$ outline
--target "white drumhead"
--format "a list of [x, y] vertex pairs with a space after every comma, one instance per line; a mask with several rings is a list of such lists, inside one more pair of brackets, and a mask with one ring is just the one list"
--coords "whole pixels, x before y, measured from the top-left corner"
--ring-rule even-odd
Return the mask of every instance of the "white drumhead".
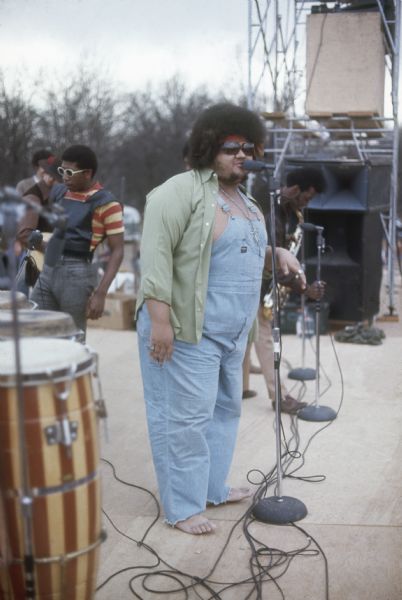
[[[24, 338], [20, 339], [21, 373], [24, 375], [32, 375], [36, 374], [63, 370], [67, 370], [72, 366], [78, 366], [86, 362], [92, 358], [88, 348], [77, 342], [62, 339], [50, 338]], [[15, 346], [12, 340], [0, 341], [0, 376], [14, 375], [16, 373], [15, 354]]]
[[[11, 309], [12, 305], [12, 298], [11, 291], [5, 290], [0, 290], [0, 309]], [[29, 301], [26, 295], [21, 292], [17, 291], [15, 295], [16, 299], [17, 308], [20, 308], [29, 306]]]
[[[21, 337], [43, 337], [47, 338], [56, 337], [73, 339], [73, 336], [78, 333], [73, 319], [70, 314], [58, 311], [39, 310], [19, 309], [17, 315], [18, 317], [19, 331]], [[10, 339], [13, 337], [13, 312], [10, 310], [0, 310], [0, 337]]]

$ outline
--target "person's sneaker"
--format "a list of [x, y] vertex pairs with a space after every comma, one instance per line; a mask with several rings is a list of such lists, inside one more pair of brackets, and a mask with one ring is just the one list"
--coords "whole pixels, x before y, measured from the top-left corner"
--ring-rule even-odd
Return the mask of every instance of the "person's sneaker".
[[[281, 406], [281, 412], [289, 414], [297, 414], [298, 411], [308, 405], [306, 402], [301, 402], [294, 398], [288, 393], [283, 399], [282, 397]], [[272, 406], [275, 411], [276, 404], [273, 400]]]
[[257, 392], [253, 390], [243, 390], [242, 397], [242, 399], [246, 399], [251, 398], [257, 396]]

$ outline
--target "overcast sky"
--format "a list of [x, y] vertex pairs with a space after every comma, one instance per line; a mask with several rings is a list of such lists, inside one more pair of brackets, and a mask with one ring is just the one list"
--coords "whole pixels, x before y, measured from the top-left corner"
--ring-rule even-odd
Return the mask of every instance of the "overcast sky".
[[211, 90], [227, 85], [236, 86], [240, 78], [245, 87], [247, 78], [247, 0], [66, 0], [0, 0], [0, 67], [10, 79], [16, 71], [28, 70], [31, 74], [43, 67], [49, 74], [55, 68], [60, 75], [84, 59], [96, 65], [105, 65], [116, 80], [131, 90], [143, 87], [147, 81], [157, 82], [168, 78], [177, 73], [193, 88], [205, 84]]

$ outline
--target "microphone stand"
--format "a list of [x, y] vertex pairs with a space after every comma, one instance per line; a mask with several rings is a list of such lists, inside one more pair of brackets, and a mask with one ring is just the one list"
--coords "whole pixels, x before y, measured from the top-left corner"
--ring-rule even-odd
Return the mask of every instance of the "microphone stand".
[[274, 496], [258, 500], [253, 508], [252, 513], [257, 520], [274, 524], [286, 524], [303, 519], [307, 514], [307, 508], [301, 501], [295, 498], [282, 495], [282, 480], [283, 476], [281, 450], [281, 416], [280, 412], [281, 402], [280, 377], [279, 371], [280, 365], [280, 342], [279, 311], [277, 293], [277, 282], [275, 250], [276, 246], [275, 221], [275, 206], [279, 193], [274, 177], [270, 177], [269, 182], [270, 212], [270, 222], [269, 229], [272, 254], [273, 314], [273, 323], [272, 332], [274, 344], [274, 366], [275, 400], [276, 458], [277, 481]]
[[[316, 379], [316, 369], [305, 367], [306, 339], [306, 319], [307, 309], [306, 305], [305, 294], [301, 293], [301, 306], [302, 328], [302, 366], [289, 371], [288, 376], [289, 379], [301, 381], [308, 381]], [[301, 267], [305, 273], [305, 245], [304, 234], [303, 236], [301, 250]]]
[[[319, 297], [315, 302], [316, 328], [316, 367], [315, 390], [315, 398], [314, 403], [303, 408], [298, 411], [297, 417], [302, 420], [316, 422], [327, 421], [331, 421], [335, 419], [337, 415], [332, 408], [325, 406], [318, 405], [320, 393], [320, 346], [321, 300]], [[322, 234], [324, 229], [322, 226], [316, 226], [317, 240], [317, 261], [316, 280], [321, 281], [321, 255], [324, 251], [325, 247], [325, 242]]]
[[[20, 196], [11, 188], [4, 188], [4, 191], [0, 189], [0, 216], [2, 216], [3, 230], [2, 246], [8, 248], [8, 271], [11, 294], [11, 307], [13, 318], [13, 333], [15, 353], [16, 392], [17, 406], [17, 423], [20, 452], [19, 468], [21, 483], [21, 490], [19, 490], [19, 500], [21, 507], [24, 556], [24, 572], [25, 598], [35, 598], [35, 566], [32, 533], [33, 528], [32, 511], [33, 499], [29, 481], [29, 476], [27, 468], [27, 448], [25, 436], [25, 412], [21, 365], [21, 354], [18, 315], [16, 296], [16, 259], [14, 250], [18, 221], [18, 205], [21, 201]], [[3, 498], [8, 490], [2, 490]], [[2, 484], [0, 479], [0, 489]]]

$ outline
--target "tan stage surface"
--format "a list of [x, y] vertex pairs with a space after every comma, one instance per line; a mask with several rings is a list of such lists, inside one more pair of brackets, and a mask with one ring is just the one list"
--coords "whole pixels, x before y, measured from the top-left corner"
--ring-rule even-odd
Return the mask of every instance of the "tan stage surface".
[[[277, 582], [283, 592], [272, 582], [264, 582], [260, 599], [269, 600], [402, 600], [402, 327], [401, 322], [375, 323], [387, 334], [383, 344], [376, 346], [334, 343], [344, 382], [343, 402], [337, 419], [313, 438], [305, 455], [305, 464], [296, 474], [302, 476], [324, 475], [326, 480], [316, 483], [284, 478], [282, 494], [302, 500], [309, 513], [298, 525], [319, 544], [327, 559], [329, 595], [326, 595], [325, 560], [322, 554], [295, 555], [287, 570]], [[93, 328], [88, 331], [88, 343], [99, 353], [101, 378], [108, 409], [109, 442], [101, 432], [102, 456], [114, 464], [118, 478], [158, 493], [148, 439], [135, 331], [113, 331]], [[181, 600], [186, 597], [184, 592], [165, 592], [179, 585], [166, 577], [149, 577], [144, 584], [157, 592], [145, 591], [139, 577], [132, 583], [137, 597], [130, 591], [129, 581], [137, 575], [157, 572], [168, 568], [161, 564], [155, 568], [156, 558], [150, 551], [116, 532], [104, 516], [108, 537], [102, 548], [98, 580], [100, 584], [118, 570], [129, 569], [111, 579], [96, 595], [96, 600], [127, 600], [131, 598]], [[250, 501], [208, 509], [207, 514], [218, 526], [215, 534], [198, 537], [187, 535], [164, 524], [161, 518], [146, 535], [145, 543], [174, 568], [198, 578], [207, 577], [226, 543], [229, 532], [250, 505]], [[258, 469], [267, 473], [275, 464], [274, 412], [268, 402], [262, 375], [251, 375], [251, 387], [258, 391], [258, 396], [244, 401], [239, 435], [229, 483], [244, 486], [249, 469]], [[139, 542], [156, 516], [155, 501], [144, 491], [126, 486], [114, 479], [111, 467], [103, 463], [103, 509], [123, 534]], [[209, 580], [210, 591], [199, 587], [188, 590], [188, 598], [235, 600], [258, 597], [251, 585], [245, 584], [220, 592], [225, 585], [247, 579], [250, 575], [249, 564], [251, 553], [240, 522], [235, 529], [223, 554]], [[250, 532], [268, 546], [290, 553], [306, 545], [306, 536], [290, 525], [282, 526], [253, 522]], [[342, 393], [341, 377], [329, 335], [321, 336], [321, 362], [326, 375], [321, 375], [321, 390], [325, 389], [329, 378], [330, 386], [320, 402], [338, 411]], [[283, 357], [293, 368], [301, 364], [301, 341], [295, 336], [283, 336]], [[300, 438], [299, 449], [304, 450], [311, 437], [324, 425], [295, 420]], [[314, 401], [315, 382], [308, 382], [305, 400]], [[291, 417], [283, 415], [285, 433], [290, 436]], [[316, 366], [312, 350], [308, 348], [306, 366]], [[399, 277], [397, 281], [398, 310], [401, 317], [401, 291]], [[274, 578], [284, 570], [279, 566], [269, 570]], [[180, 577], [186, 586], [191, 580]], [[288, 370], [283, 362], [283, 377]]]

